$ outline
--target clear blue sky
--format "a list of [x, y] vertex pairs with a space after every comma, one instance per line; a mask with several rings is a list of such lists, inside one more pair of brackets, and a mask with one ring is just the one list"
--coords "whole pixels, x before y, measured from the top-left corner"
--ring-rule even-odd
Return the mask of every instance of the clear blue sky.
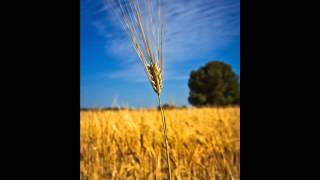
[[[240, 0], [164, 0], [165, 7], [166, 31], [164, 53], [164, 63], [165, 67], [164, 78], [164, 88], [162, 92], [163, 102], [179, 105], [189, 105], [187, 98], [188, 98], [189, 90], [187, 84], [190, 72], [199, 68], [211, 60], [219, 60], [230, 64], [237, 74], [240, 76]], [[106, 0], [81, 0], [80, 13], [80, 96], [81, 107], [102, 107], [111, 106], [113, 101], [120, 106], [139, 107], [151, 107], [157, 105], [156, 96], [147, 80], [143, 70], [142, 65], [130, 44], [125, 33], [121, 29], [120, 24], [106, 7]]]

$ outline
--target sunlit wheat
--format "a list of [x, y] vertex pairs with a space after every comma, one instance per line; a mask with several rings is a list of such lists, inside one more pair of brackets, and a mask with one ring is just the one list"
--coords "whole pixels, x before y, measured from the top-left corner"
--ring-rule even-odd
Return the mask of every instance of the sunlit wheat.
[[[162, 117], [157, 110], [145, 110], [91, 111], [80, 111], [80, 180], [93, 180], [112, 179], [116, 180], [133, 179], [167, 179], [166, 159], [162, 154], [166, 153], [163, 144], [162, 123], [158, 119]], [[172, 178], [180, 180], [201, 179], [219, 180], [240, 179], [240, 111], [239, 107], [221, 108], [181, 109], [167, 110], [169, 136]]]

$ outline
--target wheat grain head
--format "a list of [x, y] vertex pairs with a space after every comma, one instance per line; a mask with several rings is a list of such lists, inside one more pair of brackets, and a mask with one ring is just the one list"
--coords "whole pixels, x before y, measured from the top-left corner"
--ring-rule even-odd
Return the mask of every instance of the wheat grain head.
[[161, 92], [163, 86], [162, 81], [162, 73], [160, 67], [156, 64], [151, 64], [147, 66], [147, 68], [148, 74], [147, 74], [151, 83], [153, 89], [156, 93], [158, 96], [162, 93]]
[[152, 1], [150, 0], [115, 0], [119, 11], [115, 11], [119, 16], [124, 29], [127, 33], [134, 48], [138, 56], [144, 67], [145, 72], [151, 84], [153, 89], [158, 96], [160, 95], [163, 85], [162, 76], [163, 78], [163, 20], [161, 6], [161, 0]]

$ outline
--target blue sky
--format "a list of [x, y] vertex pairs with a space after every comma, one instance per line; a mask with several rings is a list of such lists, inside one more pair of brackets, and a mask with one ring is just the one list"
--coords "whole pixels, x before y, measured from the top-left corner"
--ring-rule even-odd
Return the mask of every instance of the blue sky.
[[[187, 84], [190, 72], [197, 69], [212, 60], [218, 60], [223, 61], [231, 65], [237, 74], [240, 75], [240, 0], [164, 0], [165, 25], [164, 64], [164, 88], [162, 92], [162, 98], [164, 103], [173, 103], [177, 105], [189, 105], [187, 98], [188, 98], [189, 90]], [[139, 107], [152, 107], [157, 105], [156, 96], [146, 78], [142, 65], [132, 47], [125, 33], [121, 28], [121, 25], [107, 7], [108, 0], [81, 0], [80, 15], [80, 107], [104, 107], [116, 104], [120, 106]]]

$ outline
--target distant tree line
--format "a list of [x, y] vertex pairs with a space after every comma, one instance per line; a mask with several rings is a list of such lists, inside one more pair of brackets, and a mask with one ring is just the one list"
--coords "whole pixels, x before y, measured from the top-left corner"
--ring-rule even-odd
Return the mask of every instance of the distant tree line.
[[[98, 111], [111, 110], [115, 111], [126, 110], [136, 110], [140, 108], [136, 108], [120, 107], [105, 107], [103, 108], [80, 108], [81, 111]], [[184, 105], [180, 106], [177, 106], [173, 104], [169, 104], [167, 103], [162, 105], [162, 107], [165, 109], [184, 109], [188, 107]], [[153, 109], [151, 108], [141, 108], [146, 110], [149, 109]], [[157, 108], [159, 108], [158, 106]]]

